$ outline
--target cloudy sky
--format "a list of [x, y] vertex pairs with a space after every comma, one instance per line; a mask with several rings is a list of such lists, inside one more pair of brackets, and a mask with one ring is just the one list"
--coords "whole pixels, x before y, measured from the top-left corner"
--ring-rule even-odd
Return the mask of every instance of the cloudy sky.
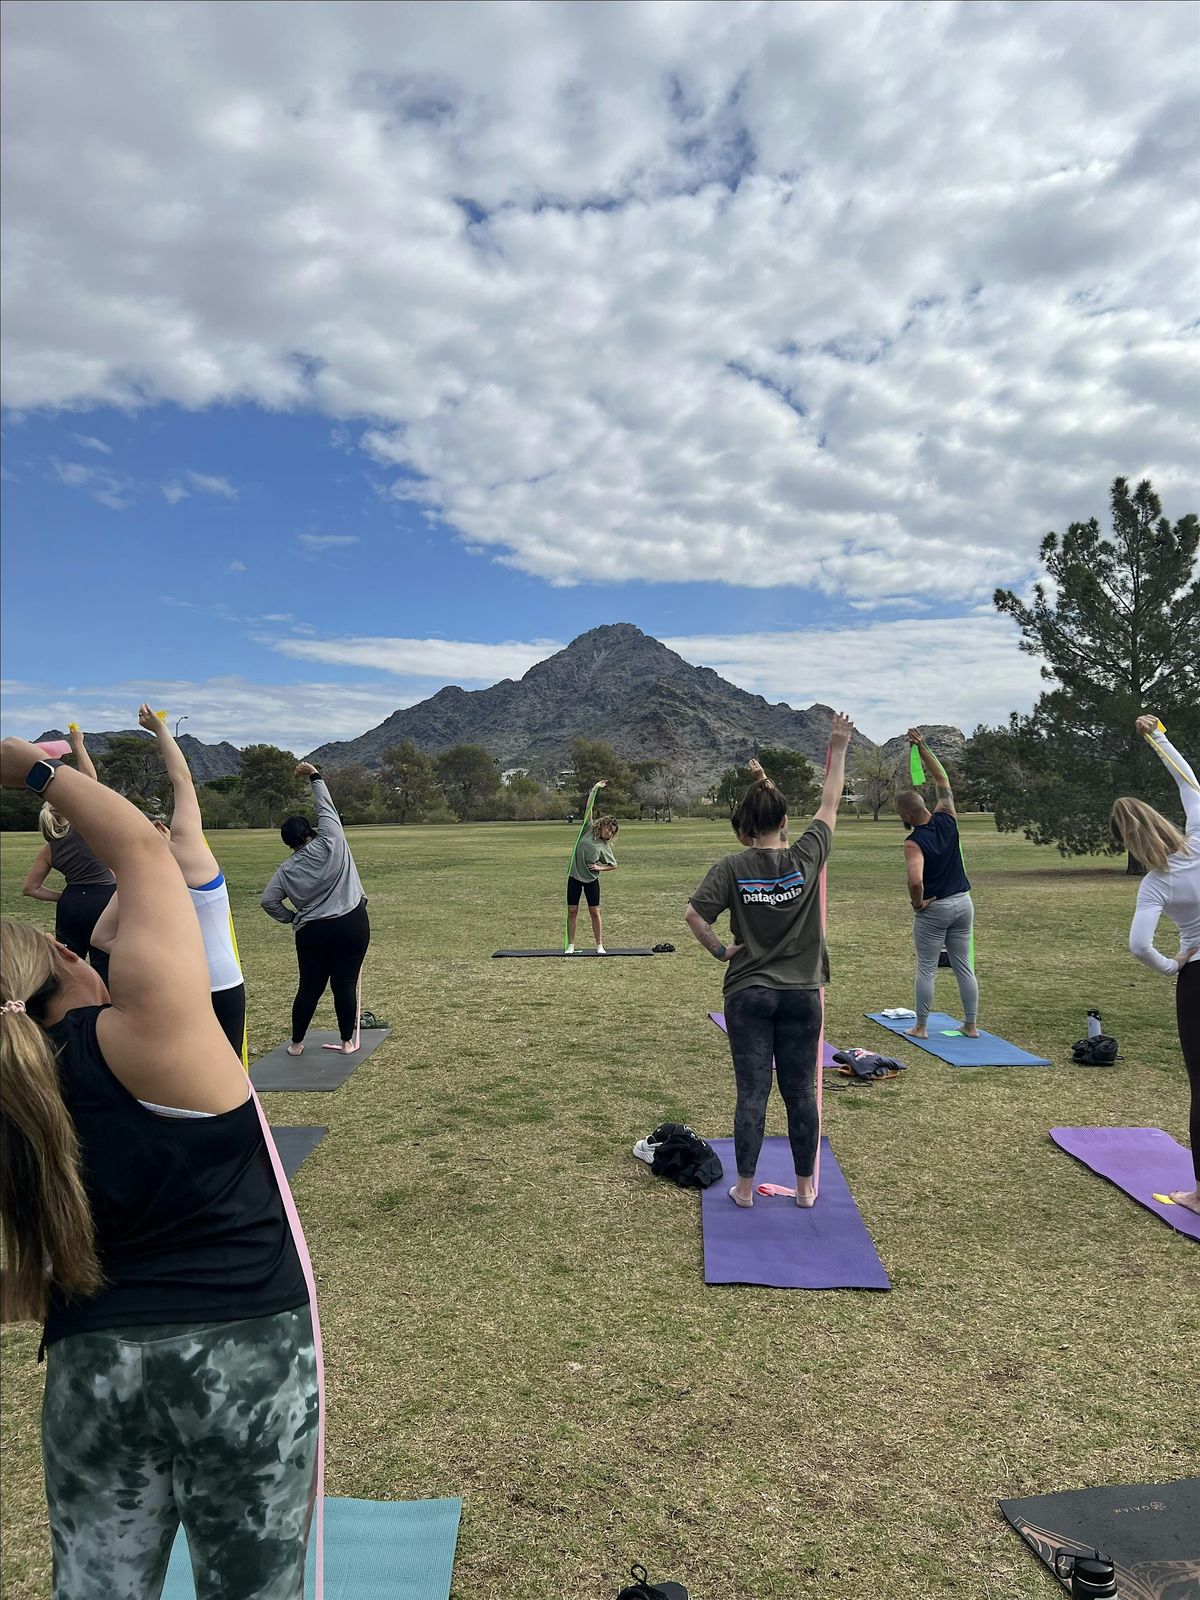
[[989, 602], [994, 585], [1028, 586], [1043, 532], [1104, 511], [1113, 476], [1151, 477], [1173, 519], [1197, 507], [1197, 9], [1190, 4], [569, 3], [34, 3], [4, 7], [4, 694], [9, 729], [127, 725], [146, 694], [206, 739], [268, 739], [298, 749], [357, 733], [450, 680], [471, 688], [513, 674], [598, 623], [627, 620], [769, 698], [844, 703], [876, 739], [917, 720], [973, 725], [1032, 703], [1038, 674]]

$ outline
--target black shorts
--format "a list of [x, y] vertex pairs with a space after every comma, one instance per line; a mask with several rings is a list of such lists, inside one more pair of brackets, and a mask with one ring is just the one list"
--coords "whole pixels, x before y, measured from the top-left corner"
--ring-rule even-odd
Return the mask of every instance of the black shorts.
[[568, 879], [567, 902], [568, 906], [578, 906], [583, 895], [589, 907], [598, 907], [600, 903], [600, 885], [598, 876], [585, 883], [571, 875]]

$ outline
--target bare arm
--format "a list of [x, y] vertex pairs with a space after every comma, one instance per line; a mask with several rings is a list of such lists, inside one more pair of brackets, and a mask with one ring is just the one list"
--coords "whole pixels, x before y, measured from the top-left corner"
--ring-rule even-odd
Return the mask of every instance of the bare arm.
[[909, 729], [907, 735], [911, 742], [916, 745], [923, 763], [933, 776], [936, 796], [935, 811], [942, 811], [952, 815], [956, 815], [954, 800], [948, 776], [943, 765], [933, 753], [917, 729]]
[[[210, 999], [208, 970], [198, 922], [180, 872], [165, 841], [146, 817], [114, 791], [62, 766], [49, 784], [53, 806], [84, 834], [97, 856], [116, 874], [121, 900], [120, 931], [112, 949], [108, 988], [113, 1002], [97, 1018], [98, 1037], [107, 1063], [126, 1088], [139, 1097], [183, 1108], [221, 1113], [243, 1103], [247, 1086], [241, 1064], [216, 1020]], [[0, 743], [0, 783], [20, 788], [42, 753], [27, 741], [9, 738]]]
[[824, 823], [832, 832], [836, 827], [838, 809], [845, 788], [845, 764], [848, 745], [854, 731], [853, 723], [843, 713], [835, 713], [831, 730], [829, 766], [824, 779], [821, 802], [814, 819]]
[[153, 733], [173, 791], [173, 811], [171, 819], [171, 850], [188, 885], [198, 887], [213, 880], [220, 872], [219, 865], [204, 838], [201, 812], [190, 770], [184, 756], [166, 723], [147, 703], [139, 707], [139, 724]]
[[912, 841], [905, 841], [904, 847], [908, 893], [914, 910], [919, 911], [932, 901], [925, 899], [923, 883], [924, 857], [919, 845]]
[[25, 896], [47, 902], [57, 902], [61, 897], [61, 892], [44, 887], [45, 879], [52, 868], [50, 846], [46, 845], [38, 854], [24, 882], [22, 891]]
[[718, 959], [727, 962], [733, 959], [744, 947], [741, 943], [724, 946], [713, 928], [689, 902], [685, 916], [686, 923], [696, 939], [709, 953]]
[[70, 723], [68, 731], [68, 738], [79, 772], [93, 781], [99, 781], [96, 768], [84, 742], [83, 734], [76, 724]]

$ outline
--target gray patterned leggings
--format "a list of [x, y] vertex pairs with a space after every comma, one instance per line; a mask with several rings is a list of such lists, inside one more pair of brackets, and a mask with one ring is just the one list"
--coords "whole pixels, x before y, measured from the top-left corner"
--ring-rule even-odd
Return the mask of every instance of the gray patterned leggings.
[[42, 1423], [44, 1467], [53, 1548], [54, 1600], [156, 1600], [160, 1596], [173, 1540], [182, 1521], [191, 1554], [198, 1600], [303, 1600], [305, 1555], [315, 1495], [318, 1407], [315, 1355], [309, 1309], [305, 1307], [267, 1317], [192, 1327], [164, 1325], [71, 1335], [49, 1346]]
[[735, 1158], [739, 1177], [753, 1178], [764, 1137], [767, 1108], [774, 1073], [787, 1111], [788, 1133], [796, 1175], [809, 1178], [813, 1173], [820, 1132], [816, 1095], [817, 1051], [823, 1015], [819, 990], [772, 988], [754, 985], [726, 997], [725, 1015], [737, 1089], [734, 1129]]

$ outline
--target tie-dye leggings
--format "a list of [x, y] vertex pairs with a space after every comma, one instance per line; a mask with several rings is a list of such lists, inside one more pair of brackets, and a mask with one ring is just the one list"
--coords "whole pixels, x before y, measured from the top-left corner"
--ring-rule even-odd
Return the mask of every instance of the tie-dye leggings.
[[158, 1600], [173, 1540], [182, 1521], [190, 1549], [198, 1600], [302, 1600], [306, 1548], [315, 1492], [318, 1409], [317, 1377], [310, 1311], [305, 1307], [262, 1318], [189, 1327], [157, 1325], [72, 1335], [49, 1346], [42, 1418], [43, 1455], [53, 1550], [54, 1600]]

